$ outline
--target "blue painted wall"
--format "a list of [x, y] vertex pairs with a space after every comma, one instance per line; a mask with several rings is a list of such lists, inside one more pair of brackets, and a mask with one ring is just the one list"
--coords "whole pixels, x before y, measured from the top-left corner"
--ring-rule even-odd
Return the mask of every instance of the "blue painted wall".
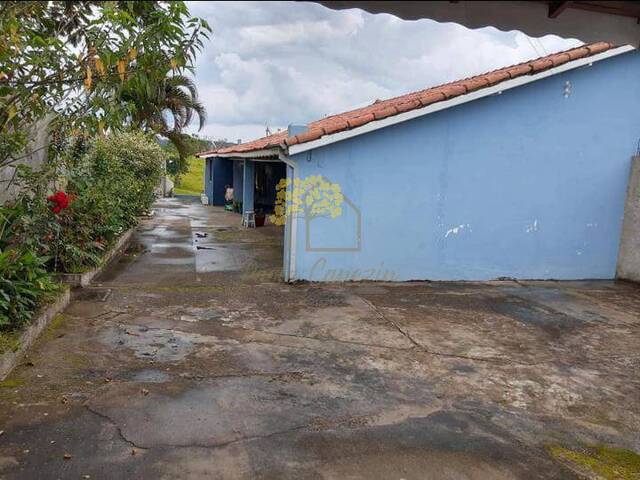
[[209, 198], [210, 205], [224, 205], [225, 186], [233, 184], [233, 164], [232, 160], [224, 158], [210, 158], [206, 160], [205, 177], [205, 190]]
[[[358, 213], [343, 204], [346, 214], [338, 220], [316, 219], [309, 224], [310, 247], [326, 251], [309, 251], [306, 222], [299, 218], [296, 229], [295, 278], [312, 280], [373, 279], [487, 280], [500, 277], [573, 279], [614, 277], [631, 155], [635, 153], [640, 135], [640, 54], [629, 53], [495, 95], [292, 157], [298, 166], [296, 176], [320, 175], [340, 184], [344, 193], [361, 213], [361, 244], [354, 243]], [[563, 97], [566, 81], [571, 82], [571, 95]]]
[[248, 211], [254, 211], [255, 176], [255, 162], [248, 160], [244, 160], [243, 165], [243, 193], [242, 202], [243, 200], [242, 210], [243, 214]]
[[233, 178], [234, 200], [237, 201], [242, 202], [243, 196], [243, 161], [233, 161]]
[[213, 196], [213, 159], [208, 157], [205, 161], [204, 184], [204, 191], [208, 198], [210, 203]]

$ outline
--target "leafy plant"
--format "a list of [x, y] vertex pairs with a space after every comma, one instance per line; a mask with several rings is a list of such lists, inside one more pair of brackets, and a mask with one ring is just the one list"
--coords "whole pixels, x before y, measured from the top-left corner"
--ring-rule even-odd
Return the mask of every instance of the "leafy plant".
[[86, 155], [69, 160], [64, 169], [68, 176], [66, 192], [61, 191], [49, 196], [48, 191], [57, 174], [52, 165], [37, 172], [22, 166], [19, 171], [18, 182], [21, 188], [21, 195], [13, 202], [0, 207], [0, 251], [19, 246], [26, 251], [30, 251], [40, 257], [46, 257], [46, 267], [53, 272], [78, 273], [100, 264], [104, 252], [127, 229], [136, 224], [138, 216], [149, 208], [155, 197], [154, 191], [159, 182], [165, 157], [164, 151], [154, 140], [141, 132], [109, 135], [98, 139], [89, 146]]
[[[168, 107], [162, 92], [170, 92], [170, 98], [187, 100], [189, 85], [181, 80], [183, 74], [193, 70], [194, 59], [210, 29], [205, 20], [191, 16], [183, 1], [81, 1], [5, 1], [0, 4], [0, 167], [17, 161], [26, 155], [24, 150], [35, 124], [46, 117], [51, 117], [51, 127], [57, 134], [53, 145], [56, 149], [71, 136], [89, 136], [108, 131], [120, 131], [139, 123], [140, 112], [156, 112]], [[172, 109], [179, 114], [181, 125], [190, 114], [184, 109]], [[192, 107], [198, 108], [191, 94]], [[146, 99], [144, 104], [136, 103], [138, 99]], [[153, 107], [151, 102], [157, 102], [158, 108]]]
[[0, 253], [0, 331], [12, 330], [28, 322], [42, 299], [49, 293], [59, 289], [59, 285], [53, 281], [52, 277], [45, 267], [47, 261], [46, 257], [39, 257], [32, 251], [25, 251], [19, 248], [11, 248]]
[[134, 132], [107, 136], [97, 139], [77, 166], [69, 172], [68, 190], [75, 197], [67, 212], [59, 216], [61, 231], [57, 256], [63, 271], [75, 272], [99, 264], [103, 251], [110, 245], [128, 228], [136, 224], [138, 216], [149, 209], [155, 198], [155, 189], [159, 183], [165, 158], [165, 152], [152, 138], [140, 132]]
[[197, 117], [201, 129], [207, 116], [204, 106], [199, 100], [196, 85], [191, 79], [183, 75], [171, 75], [158, 80], [151, 88], [141, 89], [136, 84], [124, 89], [121, 95], [123, 99], [133, 106], [132, 117], [132, 126], [156, 133], [168, 139], [174, 146], [178, 154], [180, 166], [184, 168], [185, 159], [194, 153], [192, 146], [192, 137], [183, 133], [182, 130], [190, 124], [193, 118]]
[[180, 138], [181, 148], [179, 152], [174, 143], [169, 143], [163, 146], [168, 155], [166, 171], [174, 178], [176, 185], [180, 185], [181, 176], [189, 172], [190, 166], [194, 160], [192, 157], [196, 154], [213, 148], [214, 142], [208, 139], [199, 137], [195, 135], [182, 134]]

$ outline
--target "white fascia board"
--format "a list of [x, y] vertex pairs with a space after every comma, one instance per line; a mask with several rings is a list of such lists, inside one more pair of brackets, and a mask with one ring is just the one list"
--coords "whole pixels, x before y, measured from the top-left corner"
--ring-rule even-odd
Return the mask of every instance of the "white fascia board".
[[224, 158], [249, 158], [272, 157], [277, 157], [281, 151], [279, 148], [273, 148], [271, 149], [265, 149], [252, 151], [248, 152], [214, 153], [208, 154], [204, 154], [199, 157], [203, 158], [211, 158], [215, 157]]
[[279, 160], [286, 164], [287, 165], [295, 169], [296, 167], [296, 163], [288, 156], [284, 153], [283, 152], [279, 152], [278, 156]]
[[527, 75], [499, 83], [499, 84], [446, 100], [437, 102], [431, 105], [368, 123], [360, 127], [324, 136], [319, 139], [297, 145], [293, 145], [288, 148], [288, 154], [293, 155], [324, 146], [393, 125], [417, 118], [432, 113], [446, 109], [492, 95], [555, 75], [584, 66], [590, 65], [595, 62], [635, 50], [631, 45], [625, 45], [586, 58], [578, 59], [533, 75]]

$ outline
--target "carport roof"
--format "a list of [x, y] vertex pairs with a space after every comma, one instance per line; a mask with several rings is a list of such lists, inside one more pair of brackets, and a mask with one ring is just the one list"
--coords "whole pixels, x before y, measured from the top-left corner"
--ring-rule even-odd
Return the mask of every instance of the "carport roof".
[[[290, 147], [320, 140], [324, 137], [354, 130], [360, 130], [363, 134], [375, 128], [361, 128], [366, 125], [379, 122], [379, 127], [387, 126], [391, 122], [380, 122], [391, 117], [404, 116], [393, 123], [397, 123], [420, 115], [423, 108], [425, 114], [430, 112], [429, 107], [442, 102], [441, 108], [446, 108], [465, 101], [464, 97], [474, 92], [485, 90], [486, 95], [492, 94], [489, 88], [522, 77], [530, 77], [514, 86], [548, 76], [539, 74], [564, 65], [573, 68], [583, 65], [577, 61], [616, 49], [611, 54], [623, 53], [632, 49], [631, 47], [615, 49], [613, 44], [605, 41], [586, 45], [464, 79], [414, 92], [385, 100], [377, 100], [372, 104], [365, 107], [326, 117], [308, 124], [306, 132], [290, 136], [286, 130], [281, 132], [249, 142], [200, 153], [199, 156], [239, 154], [245, 154], [278, 148], [285, 150]], [[451, 99], [462, 100], [445, 105]], [[564, 68], [555, 72], [546, 72], [552, 74], [569, 69]], [[401, 115], [416, 111], [415, 115]], [[480, 96], [466, 99], [471, 100]], [[353, 132], [352, 136], [359, 133]]]

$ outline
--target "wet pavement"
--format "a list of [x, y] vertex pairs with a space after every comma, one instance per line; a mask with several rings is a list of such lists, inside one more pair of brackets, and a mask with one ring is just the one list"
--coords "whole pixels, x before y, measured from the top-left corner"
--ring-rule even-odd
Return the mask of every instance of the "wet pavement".
[[577, 467], [549, 454], [553, 446], [605, 445], [640, 451], [640, 288], [631, 284], [608, 282], [557, 282], [284, 284], [279, 280], [282, 261], [282, 230], [277, 226], [245, 231], [239, 228], [239, 216], [183, 200], [169, 199], [158, 202], [155, 216], [143, 222], [127, 255], [75, 299], [63, 315], [50, 327], [28, 357], [0, 389], [0, 478], [107, 478], [194, 479], [239, 478], [556, 479], [582, 478]]

